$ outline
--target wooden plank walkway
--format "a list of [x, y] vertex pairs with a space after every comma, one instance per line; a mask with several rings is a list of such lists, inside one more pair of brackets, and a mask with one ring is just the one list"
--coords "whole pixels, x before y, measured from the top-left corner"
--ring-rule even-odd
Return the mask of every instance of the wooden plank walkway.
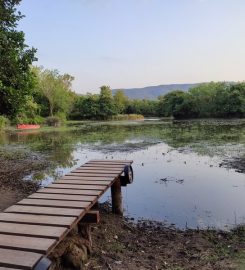
[[133, 161], [127, 160], [92, 160], [62, 177], [53, 183], [39, 190], [35, 193], [13, 205], [0, 214], [0, 270], [23, 269], [33, 269], [43, 257], [48, 255], [54, 248], [84, 216], [105, 192], [109, 189], [124, 170], [125, 165], [131, 165]]

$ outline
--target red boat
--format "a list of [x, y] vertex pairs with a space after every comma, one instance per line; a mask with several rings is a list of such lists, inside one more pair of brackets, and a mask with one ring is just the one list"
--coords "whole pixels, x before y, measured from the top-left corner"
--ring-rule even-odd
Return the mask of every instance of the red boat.
[[17, 127], [17, 129], [23, 129], [21, 130], [32, 129], [39, 129], [40, 127], [40, 125], [30, 124], [18, 124]]

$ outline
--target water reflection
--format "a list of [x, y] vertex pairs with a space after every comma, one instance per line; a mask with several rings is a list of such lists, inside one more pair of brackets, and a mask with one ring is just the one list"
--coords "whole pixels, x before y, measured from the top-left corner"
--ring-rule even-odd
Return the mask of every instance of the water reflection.
[[[245, 175], [218, 166], [225, 157], [245, 155], [245, 120], [230, 121], [216, 120], [194, 121], [156, 121], [152, 120], [143, 122], [106, 122], [102, 123], [90, 122], [72, 126], [67, 130], [58, 132], [54, 131], [50, 132], [13, 132], [0, 135], [0, 143], [3, 147], [19, 147], [28, 148], [32, 151], [46, 156], [50, 164], [50, 169], [37, 176], [43, 179], [43, 186], [47, 184], [57, 177], [68, 172], [73, 168], [91, 159], [97, 158], [134, 159], [135, 180], [133, 184], [124, 189], [124, 200], [126, 213], [136, 218], [148, 218], [173, 223], [180, 227], [215, 227], [220, 228], [244, 222], [245, 212], [243, 206], [245, 202]], [[110, 195], [106, 194], [103, 199]]]

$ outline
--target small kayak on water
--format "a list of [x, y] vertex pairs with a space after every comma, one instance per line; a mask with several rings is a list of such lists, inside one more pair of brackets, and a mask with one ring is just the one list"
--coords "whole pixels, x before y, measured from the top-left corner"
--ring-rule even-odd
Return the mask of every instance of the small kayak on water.
[[39, 129], [40, 127], [40, 125], [30, 124], [18, 124], [17, 127], [17, 129], [24, 129], [22, 130], [31, 129]]

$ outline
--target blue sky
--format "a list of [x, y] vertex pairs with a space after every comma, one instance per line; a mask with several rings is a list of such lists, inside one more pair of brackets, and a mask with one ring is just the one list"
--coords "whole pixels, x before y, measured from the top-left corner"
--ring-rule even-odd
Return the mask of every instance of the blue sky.
[[27, 16], [19, 23], [19, 28], [26, 33], [26, 43], [37, 48], [38, 64], [50, 69], [57, 69], [62, 73], [68, 73], [76, 77], [72, 87], [77, 92], [83, 93], [90, 92], [98, 92], [101, 85], [108, 85], [112, 88], [128, 88], [173, 83], [186, 83], [210, 81], [241, 81], [245, 79], [245, 0], [68, 0], [22, 0], [21, 4], [18, 9]]

